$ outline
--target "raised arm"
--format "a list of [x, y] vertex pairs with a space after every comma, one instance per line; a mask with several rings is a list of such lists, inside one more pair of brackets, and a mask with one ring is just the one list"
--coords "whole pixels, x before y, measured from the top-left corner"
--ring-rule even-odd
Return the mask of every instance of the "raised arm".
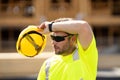
[[[83, 48], [83, 49], [87, 49], [90, 44], [92, 40], [93, 35], [92, 37], [92, 31], [89, 24], [85, 21], [76, 20], [73, 20], [69, 21], [57, 22], [53, 23], [51, 28], [53, 32], [56, 31], [61, 31], [66, 32], [72, 34], [78, 34], [78, 38]], [[46, 23], [42, 23], [39, 27], [40, 28], [42, 28], [44, 32], [44, 33], [51, 32], [49, 30], [49, 26], [48, 25], [52, 22], [44, 22]]]

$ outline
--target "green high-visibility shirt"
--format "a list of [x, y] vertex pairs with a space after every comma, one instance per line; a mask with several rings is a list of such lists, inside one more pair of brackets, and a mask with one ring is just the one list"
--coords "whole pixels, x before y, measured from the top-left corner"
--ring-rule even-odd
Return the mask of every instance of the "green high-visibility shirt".
[[93, 36], [93, 38], [89, 46], [86, 50], [83, 49], [79, 41], [77, 39], [77, 43], [78, 47], [77, 50], [76, 50], [72, 53], [71, 54], [66, 56], [56, 55], [51, 58], [50, 58], [44, 62], [44, 64], [42, 66], [38, 76], [37, 80], [96, 80], [97, 69], [98, 57], [98, 51], [97, 51], [95, 38]]

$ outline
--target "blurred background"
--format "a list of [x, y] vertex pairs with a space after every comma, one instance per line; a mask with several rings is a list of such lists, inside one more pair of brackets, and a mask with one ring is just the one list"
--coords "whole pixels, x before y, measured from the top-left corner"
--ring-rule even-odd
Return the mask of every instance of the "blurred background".
[[20, 32], [26, 27], [29, 25], [38, 25], [42, 22], [48, 20], [48, 21], [56, 19], [56, 18], [69, 17], [79, 20], [85, 20], [90, 24], [92, 28], [96, 38], [99, 55], [98, 69], [97, 80], [120, 80], [120, 0], [0, 0], [0, 80], [36, 80], [37, 76], [37, 75], [44, 60], [49, 57], [52, 56], [51, 51], [53, 54], [53, 50], [51, 45], [49, 35], [47, 39], [47, 44], [45, 49], [42, 54], [40, 54], [37, 56], [33, 58], [28, 58], [21, 55], [17, 53], [16, 48], [16, 41], [18, 37]]

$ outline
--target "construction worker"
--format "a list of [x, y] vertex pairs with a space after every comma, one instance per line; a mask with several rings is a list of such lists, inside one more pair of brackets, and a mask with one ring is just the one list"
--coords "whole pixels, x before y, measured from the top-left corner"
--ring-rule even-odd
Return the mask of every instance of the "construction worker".
[[53, 40], [52, 42], [55, 52], [55, 56], [52, 57], [46, 60], [43, 64], [40, 70], [37, 80], [96, 80], [97, 69], [98, 57], [98, 52], [96, 47], [96, 43], [94, 35], [90, 26], [86, 21], [78, 20], [74, 20], [70, 18], [62, 18], [49, 22], [44, 22], [40, 25], [37, 27], [43, 30], [42, 33], [45, 34], [51, 33], [51, 39]]

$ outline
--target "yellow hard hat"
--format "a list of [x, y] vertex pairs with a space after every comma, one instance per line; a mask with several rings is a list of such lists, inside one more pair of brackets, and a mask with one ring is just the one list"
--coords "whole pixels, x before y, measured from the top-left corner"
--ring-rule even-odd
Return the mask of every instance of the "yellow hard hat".
[[46, 36], [40, 33], [40, 29], [39, 29], [35, 26], [33, 25], [31, 25], [29, 26], [22, 31], [19, 36], [16, 44], [16, 48], [18, 52], [19, 53], [20, 53], [28, 57], [33, 57], [40, 53], [42, 53], [40, 52], [44, 49], [46, 42]]

